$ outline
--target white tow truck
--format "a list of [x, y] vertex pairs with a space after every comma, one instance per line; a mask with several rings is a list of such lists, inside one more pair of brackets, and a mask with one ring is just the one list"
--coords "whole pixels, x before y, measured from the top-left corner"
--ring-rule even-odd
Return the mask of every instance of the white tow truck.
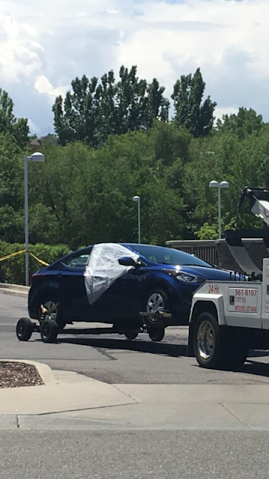
[[[260, 349], [264, 350], [269, 349], [269, 258], [263, 258], [263, 268], [262, 272], [255, 265], [255, 271], [250, 271], [253, 264], [251, 258], [247, 261], [248, 254], [246, 250], [241, 251], [239, 247], [239, 262], [243, 262], [246, 269], [245, 281], [236, 281], [240, 277], [235, 273], [231, 272], [231, 282], [206, 282], [196, 291], [193, 297], [189, 323], [188, 355], [195, 356], [200, 365], [205, 368], [237, 368], [243, 365], [248, 355], [249, 350]], [[256, 215], [262, 218], [267, 225], [269, 224], [269, 191], [262, 188], [253, 188], [245, 187], [241, 194], [240, 204], [246, 196], [250, 199], [251, 211]], [[251, 265], [248, 271], [247, 264]]]

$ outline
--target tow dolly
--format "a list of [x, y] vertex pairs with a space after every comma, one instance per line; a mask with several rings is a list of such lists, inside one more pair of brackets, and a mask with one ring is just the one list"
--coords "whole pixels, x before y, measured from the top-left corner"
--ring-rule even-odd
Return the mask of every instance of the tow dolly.
[[[189, 322], [188, 355], [196, 357], [198, 363], [205, 368], [236, 368], [242, 366], [248, 355], [249, 350], [258, 349], [265, 350], [269, 349], [269, 258], [264, 258], [262, 271], [254, 264], [240, 239], [234, 246], [234, 253], [237, 257], [237, 261], [245, 273], [245, 281], [236, 281], [237, 276], [234, 272], [234, 281], [224, 282], [206, 282], [197, 290], [193, 296]], [[261, 217], [268, 226], [269, 222], [269, 191], [263, 188], [255, 188], [245, 187], [240, 196], [240, 206], [246, 197], [250, 200], [251, 210], [255, 215]]]
[[34, 332], [40, 333], [41, 339], [44, 343], [55, 343], [59, 334], [92, 334], [97, 332], [98, 334], [105, 333], [125, 334], [126, 338], [132, 340], [141, 332], [148, 333], [151, 339], [157, 342], [162, 340], [164, 336], [164, 331], [163, 318], [170, 318], [173, 314], [159, 309], [151, 313], [145, 312], [140, 312], [139, 315], [141, 318], [141, 325], [139, 329], [133, 329], [121, 331], [115, 328], [100, 328], [96, 329], [90, 328], [75, 328], [61, 329], [53, 317], [53, 314], [59, 305], [59, 303], [57, 303], [48, 309], [42, 305], [40, 306], [41, 312], [39, 321], [33, 321], [30, 319], [25, 317], [18, 320], [16, 327], [16, 332], [17, 338], [21, 341], [28, 341]]

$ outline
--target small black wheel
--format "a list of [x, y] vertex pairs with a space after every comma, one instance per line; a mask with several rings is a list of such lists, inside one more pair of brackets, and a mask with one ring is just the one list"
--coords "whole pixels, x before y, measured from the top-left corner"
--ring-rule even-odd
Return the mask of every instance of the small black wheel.
[[125, 334], [125, 336], [128, 340], [132, 340], [136, 339], [140, 331], [136, 329], [137, 330], [126, 330], [124, 334]]
[[149, 336], [152, 341], [159, 342], [163, 339], [165, 334], [165, 330], [164, 328], [160, 328], [154, 327], [153, 326], [149, 328], [148, 331]]
[[59, 327], [57, 323], [52, 319], [45, 319], [41, 326], [41, 338], [44, 343], [53, 343], [56, 341], [59, 330]]
[[18, 340], [23, 341], [28, 341], [31, 337], [34, 330], [34, 325], [30, 319], [28, 318], [22, 318], [17, 322], [16, 329], [16, 333]]

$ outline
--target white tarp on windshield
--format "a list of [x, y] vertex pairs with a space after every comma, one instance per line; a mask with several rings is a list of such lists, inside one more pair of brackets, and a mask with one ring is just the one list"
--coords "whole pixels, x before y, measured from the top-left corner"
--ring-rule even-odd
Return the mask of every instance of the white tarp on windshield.
[[126, 273], [134, 267], [131, 266], [123, 266], [118, 263], [118, 258], [125, 256], [131, 257], [136, 261], [140, 256], [122, 245], [111, 243], [105, 243], [103, 244], [99, 244], [94, 246], [91, 253], [89, 262], [84, 273], [85, 279], [85, 283], [88, 299], [90, 304], [93, 304], [118, 278]]

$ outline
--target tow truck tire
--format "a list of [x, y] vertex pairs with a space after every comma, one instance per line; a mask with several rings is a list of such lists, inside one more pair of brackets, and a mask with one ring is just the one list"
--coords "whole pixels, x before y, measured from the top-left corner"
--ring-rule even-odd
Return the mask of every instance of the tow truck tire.
[[150, 326], [148, 330], [148, 333], [151, 340], [155, 342], [159, 342], [163, 339], [165, 334], [165, 330], [164, 328], [160, 328], [152, 326]]
[[219, 326], [217, 319], [211, 312], [202, 312], [198, 317], [194, 326], [193, 341], [193, 347], [195, 356], [199, 365], [205, 368], [216, 369], [225, 367], [229, 356], [228, 345], [228, 340], [225, 328]]
[[34, 325], [30, 319], [28, 318], [22, 318], [17, 322], [16, 329], [16, 333], [18, 340], [23, 341], [28, 341], [31, 337], [34, 330]]
[[45, 319], [41, 326], [41, 338], [44, 343], [53, 343], [56, 341], [59, 330], [59, 326], [55, 320], [51, 319]]

